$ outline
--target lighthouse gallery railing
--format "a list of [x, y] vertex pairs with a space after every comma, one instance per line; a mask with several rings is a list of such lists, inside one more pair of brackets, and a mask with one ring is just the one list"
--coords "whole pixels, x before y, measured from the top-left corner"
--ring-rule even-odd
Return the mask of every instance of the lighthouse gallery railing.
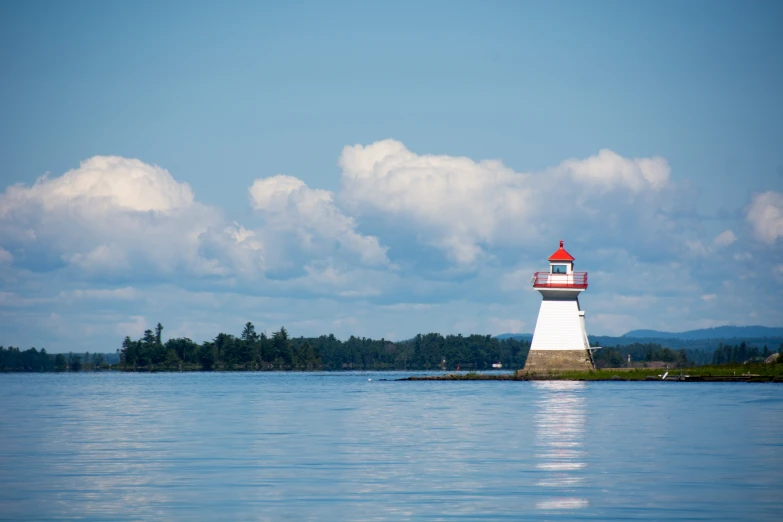
[[561, 274], [546, 272], [535, 272], [533, 279], [533, 287], [558, 288], [575, 288], [586, 289], [588, 285], [588, 276], [587, 272], [574, 272], [570, 274]]

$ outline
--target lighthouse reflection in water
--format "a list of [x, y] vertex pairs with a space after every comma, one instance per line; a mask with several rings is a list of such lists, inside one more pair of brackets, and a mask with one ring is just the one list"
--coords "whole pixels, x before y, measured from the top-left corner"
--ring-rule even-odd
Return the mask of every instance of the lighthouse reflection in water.
[[536, 468], [541, 476], [535, 485], [541, 488], [538, 492], [540, 500], [536, 504], [536, 509], [547, 510], [579, 509], [588, 507], [588, 500], [578, 495], [585, 477], [583, 470], [587, 466], [585, 460], [586, 406], [584, 382], [562, 381], [540, 381], [531, 383], [540, 391], [534, 418]]

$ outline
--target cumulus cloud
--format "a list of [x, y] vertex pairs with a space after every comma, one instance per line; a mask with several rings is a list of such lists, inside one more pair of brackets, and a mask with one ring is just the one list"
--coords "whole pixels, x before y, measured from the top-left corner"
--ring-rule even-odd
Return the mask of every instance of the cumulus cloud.
[[[147, 274], [169, 274], [188, 272], [198, 275], [226, 273], [225, 258], [241, 257], [240, 251], [257, 252], [256, 245], [247, 241], [245, 236], [227, 234], [221, 211], [196, 202], [193, 191], [187, 183], [179, 182], [166, 170], [134, 159], [96, 156], [81, 163], [80, 167], [55, 178], [41, 177], [33, 186], [13, 185], [0, 195], [0, 238], [20, 264], [40, 271], [68, 267], [78, 270], [85, 274], [129, 274], [135, 271]], [[211, 242], [226, 244], [234, 250], [222, 259], [209, 256], [204, 247]]]
[[601, 195], [615, 189], [629, 196], [659, 192], [668, 183], [669, 167], [662, 158], [624, 158], [607, 149], [583, 160], [571, 159], [541, 173], [518, 173], [496, 160], [477, 161], [464, 157], [416, 154], [394, 139], [345, 148], [341, 154], [342, 188], [339, 194], [309, 187], [296, 177], [280, 175], [256, 179], [249, 189], [250, 203], [264, 221], [263, 228], [252, 229], [224, 220], [221, 210], [198, 203], [189, 184], [176, 180], [167, 170], [130, 158], [95, 156], [57, 178], [40, 178], [33, 186], [13, 185], [0, 195], [0, 233], [7, 255], [0, 253], [0, 261], [14, 260], [40, 271], [66, 267], [94, 274], [140, 273], [209, 275], [222, 277], [258, 275], [282, 267], [303, 271], [310, 261], [338, 258], [346, 263], [393, 268], [388, 247], [380, 243], [379, 236], [360, 232], [359, 218], [375, 215], [386, 221], [377, 231], [400, 238], [406, 247], [412, 242], [435, 247], [459, 267], [492, 257], [493, 246], [516, 247], [533, 240], [552, 237], [574, 214], [590, 216], [589, 202], [594, 203], [592, 218], [608, 229], [618, 219], [595, 210], [605, 203]]
[[588, 212], [587, 201], [613, 188], [631, 195], [662, 190], [669, 181], [669, 166], [663, 158], [626, 159], [609, 150], [601, 150], [598, 155], [581, 160], [568, 160], [555, 167], [539, 173], [519, 173], [496, 160], [477, 161], [464, 157], [416, 154], [396, 140], [384, 140], [368, 145], [345, 146], [339, 161], [342, 172], [341, 202], [358, 214], [381, 214], [397, 227], [408, 227], [423, 242], [440, 249], [459, 265], [472, 263], [483, 256], [490, 245], [518, 245], [550, 233], [557, 225], [552, 223], [568, 219], [575, 212]]
[[311, 253], [321, 253], [332, 250], [334, 243], [352, 256], [357, 256], [362, 263], [370, 265], [380, 265], [389, 263], [386, 252], [386, 248], [380, 245], [377, 237], [364, 235], [357, 232], [357, 223], [353, 218], [346, 215], [334, 204], [334, 195], [329, 191], [309, 188], [306, 184], [297, 178], [283, 175], [277, 175], [268, 178], [256, 179], [249, 190], [252, 206], [264, 216], [266, 224], [271, 229], [295, 235], [300, 246]]
[[769, 191], [753, 196], [750, 204], [747, 209], [746, 219], [751, 226], [753, 230], [755, 237], [759, 240], [770, 245], [774, 244], [778, 238], [783, 237], [783, 194], [772, 191]]
[[606, 189], [621, 187], [636, 192], [650, 189], [655, 190], [660, 190], [668, 183], [670, 175], [670, 168], [667, 161], [663, 157], [643, 158], [625, 158], [608, 149], [601, 149], [597, 155], [584, 159], [574, 159], [563, 162], [559, 168], [569, 172], [574, 179], [587, 184], [600, 186]]
[[[444, 250], [458, 263], [474, 262], [482, 250], [477, 243], [494, 240], [501, 225], [527, 221], [532, 204], [532, 192], [525, 175], [520, 175], [497, 161], [474, 162], [471, 158], [429, 155], [420, 156], [406, 149], [402, 143], [392, 140], [385, 140], [366, 146], [358, 145], [344, 148], [338, 164], [342, 167], [342, 197], [348, 206], [359, 211], [379, 212], [398, 219], [398, 226], [413, 226], [424, 241]], [[525, 236], [530, 231], [522, 231]]]
[[[0, 265], [9, 270], [31, 270], [37, 273], [65, 270], [82, 280], [110, 278], [121, 281], [197, 281], [206, 276], [230, 285], [237, 276], [263, 281], [268, 271], [290, 263], [297, 275], [308, 275], [322, 285], [323, 274], [312, 268], [323, 260], [338, 258], [343, 262], [342, 273], [353, 263], [390, 268], [389, 258], [376, 237], [359, 233], [356, 221], [336, 206], [332, 192], [311, 189], [295, 177], [279, 176], [257, 180], [250, 189], [252, 205], [264, 219], [263, 228], [251, 228], [225, 219], [220, 209], [199, 203], [189, 185], [176, 179], [167, 170], [134, 159], [96, 156], [81, 163], [79, 167], [56, 177], [43, 176], [31, 186], [13, 185], [0, 194]], [[346, 285], [339, 290], [361, 293], [361, 289]]]
[[0, 200], [0, 216], [5, 216], [17, 209], [33, 204], [41, 207], [48, 212], [63, 208], [76, 209], [89, 213], [104, 211], [108, 208], [123, 209], [135, 211], [155, 211], [164, 212], [191, 205], [195, 198], [189, 184], [177, 182], [166, 169], [146, 164], [138, 160], [112, 156], [95, 156], [81, 163], [79, 169], [74, 169], [55, 179], [50, 179], [46, 176], [42, 177], [31, 187], [16, 185], [10, 186]]

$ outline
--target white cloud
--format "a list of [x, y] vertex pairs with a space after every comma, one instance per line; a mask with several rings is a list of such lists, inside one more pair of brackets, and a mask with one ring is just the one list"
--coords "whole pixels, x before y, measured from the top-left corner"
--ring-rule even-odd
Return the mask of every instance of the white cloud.
[[716, 236], [713, 240], [713, 244], [717, 247], [721, 247], [730, 245], [736, 241], [737, 239], [733, 232], [731, 230], [727, 230]]
[[164, 212], [188, 206], [193, 203], [194, 195], [188, 184], [177, 182], [168, 171], [159, 167], [148, 165], [138, 160], [111, 156], [95, 156], [81, 163], [79, 169], [74, 169], [55, 179], [50, 179], [45, 175], [29, 188], [19, 185], [10, 186], [0, 201], [0, 216], [4, 216], [15, 209], [33, 203], [39, 204], [47, 211], [65, 207], [88, 212], [108, 207], [140, 211], [157, 211]]
[[235, 222], [234, 222], [232, 226], [226, 227], [225, 232], [238, 244], [243, 244], [252, 250], [259, 251], [263, 250], [263, 243], [256, 238], [256, 234], [254, 231], [246, 229], [242, 226]]
[[[685, 240], [684, 245], [689, 253], [696, 256], [707, 256], [713, 253], [719, 249], [733, 244], [737, 239], [732, 230], [725, 230], [714, 238], [711, 243], [706, 244], [699, 240]], [[736, 254], [734, 259], [737, 259]]]
[[701, 299], [706, 302], [713, 300], [718, 296], [715, 294], [705, 294], [701, 296]]
[[58, 268], [64, 263], [84, 275], [128, 275], [136, 272], [158, 276], [163, 274], [222, 275], [253, 265], [246, 258], [262, 259], [259, 242], [251, 240], [252, 232], [225, 224], [220, 210], [196, 202], [189, 184], [176, 181], [167, 170], [133, 159], [97, 156], [80, 163], [80, 167], [55, 178], [41, 177], [33, 186], [13, 185], [0, 195], [0, 241], [15, 247], [17, 262], [23, 266], [46, 264], [50, 269]]
[[[478, 242], [492, 241], [503, 224], [527, 221], [532, 201], [532, 195], [525, 175], [520, 175], [497, 161], [476, 162], [468, 158], [430, 155], [420, 156], [407, 150], [402, 143], [392, 140], [386, 140], [365, 146], [344, 147], [339, 163], [343, 171], [341, 196], [350, 208], [385, 213], [401, 227], [407, 227], [426, 242], [444, 250], [458, 263], [470, 263], [482, 252]], [[523, 230], [522, 235], [530, 236], [530, 232]]]
[[290, 232], [296, 235], [300, 246], [312, 253], [331, 251], [334, 243], [352, 255], [358, 255], [361, 262], [370, 265], [389, 264], [385, 247], [380, 246], [377, 237], [361, 235], [357, 231], [357, 223], [353, 218], [346, 215], [334, 204], [334, 198], [331, 192], [318, 189], [310, 189], [303, 181], [290, 176], [279, 175], [256, 180], [249, 190], [251, 202], [254, 208], [265, 216], [266, 226], [277, 231]]
[[669, 166], [663, 158], [626, 159], [606, 149], [585, 160], [569, 160], [542, 173], [518, 173], [496, 160], [475, 161], [469, 158], [440, 155], [419, 155], [410, 151], [399, 141], [385, 140], [367, 145], [345, 146], [339, 161], [342, 172], [341, 202], [358, 214], [380, 214], [386, 218], [389, 226], [410, 231], [422, 242], [442, 250], [457, 264], [470, 264], [485, 256], [487, 248], [493, 245], [519, 245], [549, 235], [575, 214], [591, 214], [594, 219], [607, 220], [606, 214], [588, 206], [587, 200], [600, 197], [609, 189], [617, 188], [632, 196], [639, 193], [659, 191], [668, 184]]
[[13, 260], [13, 255], [2, 247], [0, 247], [0, 264], [11, 264]]
[[751, 202], [747, 209], [746, 219], [750, 224], [757, 239], [770, 245], [774, 244], [779, 237], [783, 237], [783, 194], [772, 191], [768, 191], [761, 194], [755, 194], [752, 198]]
[[618, 187], [623, 187], [638, 192], [648, 189], [660, 190], [667, 184], [670, 176], [670, 168], [666, 160], [660, 157], [646, 158], [625, 158], [608, 149], [601, 149], [597, 155], [582, 160], [574, 159], [561, 163], [560, 168], [569, 172], [575, 180], [590, 184], [596, 184], [608, 189]]

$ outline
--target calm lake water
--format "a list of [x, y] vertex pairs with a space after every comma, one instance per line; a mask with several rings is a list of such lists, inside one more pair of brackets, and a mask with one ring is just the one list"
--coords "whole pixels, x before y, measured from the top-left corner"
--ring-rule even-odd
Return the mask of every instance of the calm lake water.
[[405, 374], [358, 373], [0, 374], [0, 519], [179, 520], [484, 520], [596, 519], [783, 520], [783, 386], [774, 384], [626, 382], [577, 383], [555, 382], [385, 382]]

